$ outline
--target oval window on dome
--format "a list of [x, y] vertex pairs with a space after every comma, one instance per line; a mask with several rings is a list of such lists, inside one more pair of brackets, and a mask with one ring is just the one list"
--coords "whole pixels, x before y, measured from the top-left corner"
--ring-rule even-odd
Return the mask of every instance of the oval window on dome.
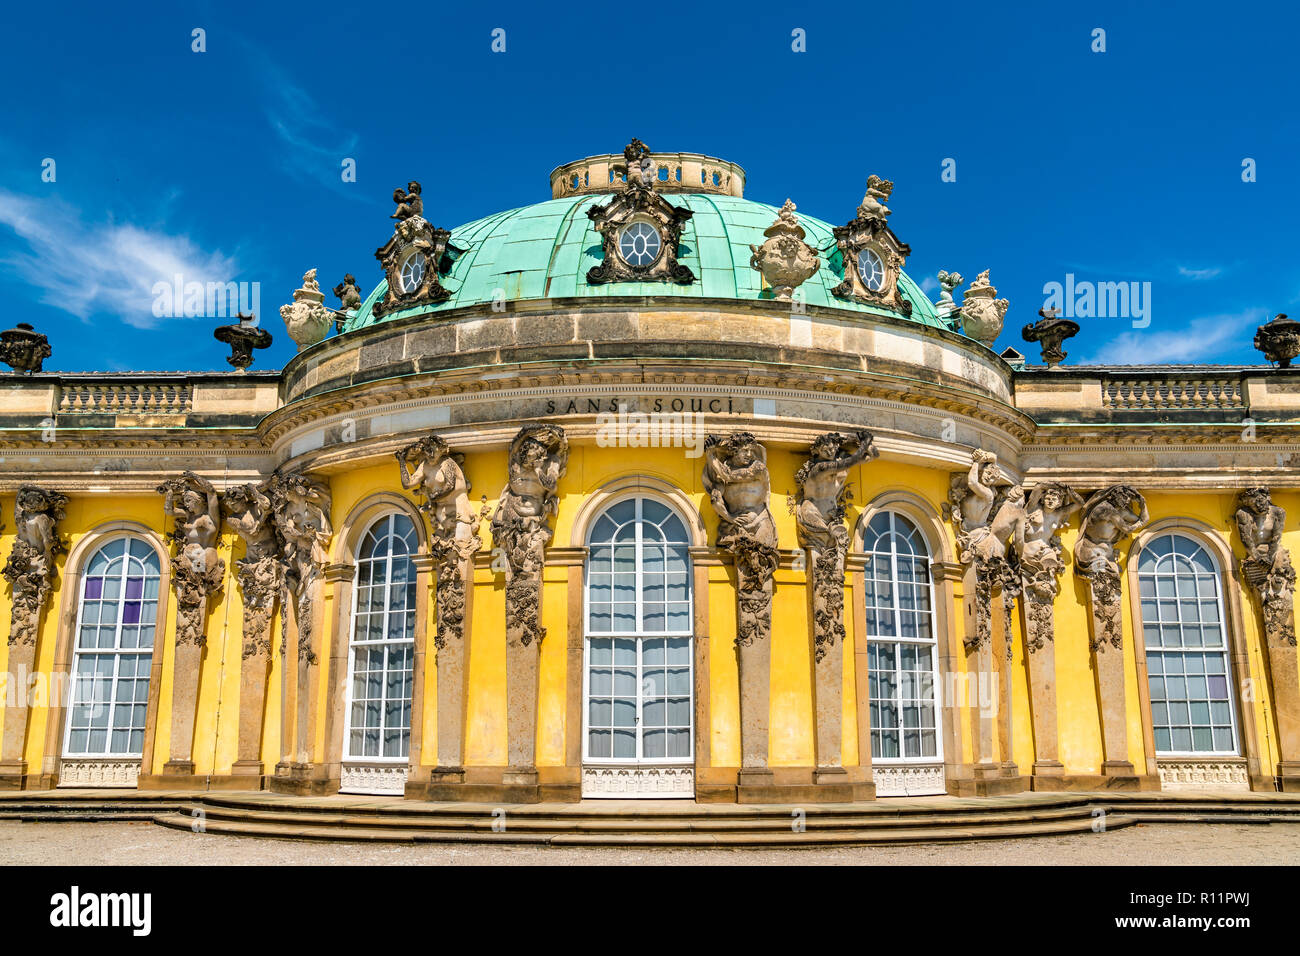
[[426, 258], [422, 252], [414, 251], [403, 262], [400, 272], [400, 278], [403, 292], [412, 293], [418, 289], [424, 277], [426, 264]]
[[638, 221], [627, 225], [620, 233], [618, 246], [620, 255], [630, 266], [648, 266], [656, 260], [660, 252], [662, 244], [659, 232], [646, 222]]
[[864, 285], [873, 292], [880, 292], [884, 285], [885, 275], [884, 265], [881, 258], [874, 250], [867, 248], [858, 252], [857, 261], [859, 274]]

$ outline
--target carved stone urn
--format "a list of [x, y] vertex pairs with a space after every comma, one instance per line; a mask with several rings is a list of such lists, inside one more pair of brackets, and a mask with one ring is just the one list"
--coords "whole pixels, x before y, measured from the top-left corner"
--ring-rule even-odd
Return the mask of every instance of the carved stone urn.
[[257, 325], [255, 316], [240, 314], [238, 323], [219, 327], [214, 330], [214, 337], [231, 348], [231, 355], [227, 357], [227, 362], [240, 372], [245, 371], [254, 361], [253, 350], [268, 348], [272, 342], [272, 334]]
[[787, 198], [774, 223], [763, 233], [767, 240], [760, 246], [752, 245], [751, 267], [761, 273], [764, 279], [772, 289], [774, 298], [781, 301], [791, 300], [794, 289], [816, 274], [821, 262], [815, 249], [804, 241], [806, 234], [795, 215], [796, 205]]
[[14, 371], [24, 374], [42, 371], [43, 360], [51, 356], [52, 350], [45, 335], [36, 332], [30, 323], [18, 323], [16, 328], [0, 332], [0, 362], [10, 366]]
[[989, 270], [984, 270], [965, 292], [960, 312], [965, 335], [991, 347], [1001, 332], [1005, 316], [1009, 306], [1008, 299], [996, 299], [997, 289], [989, 282]]
[[280, 307], [280, 314], [286, 325], [290, 337], [301, 351], [323, 340], [334, 318], [333, 313], [323, 306], [324, 294], [320, 291], [315, 268], [304, 274], [302, 287], [293, 292], [293, 303]]
[[1254, 338], [1254, 348], [1262, 352], [1267, 359], [1283, 369], [1289, 368], [1291, 361], [1300, 354], [1300, 321], [1289, 319], [1286, 314], [1277, 314], [1274, 319], [1258, 328]]
[[1038, 342], [1041, 347], [1040, 357], [1049, 369], [1057, 369], [1069, 354], [1061, 348], [1063, 341], [1077, 334], [1080, 329], [1079, 323], [1058, 316], [1055, 309], [1039, 309], [1040, 320], [1023, 327], [1022, 332], [1023, 339], [1028, 342]]

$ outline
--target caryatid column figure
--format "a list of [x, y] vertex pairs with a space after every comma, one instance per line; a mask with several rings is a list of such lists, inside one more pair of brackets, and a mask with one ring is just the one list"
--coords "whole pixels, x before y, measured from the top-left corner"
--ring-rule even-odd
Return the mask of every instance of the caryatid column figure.
[[1064, 774], [1063, 764], [1059, 761], [1054, 642], [1054, 600], [1059, 591], [1059, 577], [1065, 566], [1059, 532], [1068, 526], [1071, 514], [1083, 506], [1083, 499], [1065, 484], [1053, 483], [1034, 488], [1029, 494], [1022, 519], [1017, 525], [1012, 543], [1020, 581], [1021, 604], [1023, 613], [1036, 758], [1032, 770], [1035, 789], [1061, 789], [1056, 780]]
[[737, 633], [735, 641], [739, 654], [742, 765], [739, 777], [739, 785], [771, 785], [772, 774], [768, 767], [769, 738], [770, 660], [771, 609], [774, 573], [779, 561], [777, 531], [769, 508], [770, 482], [765, 449], [751, 434], [741, 432], [722, 437], [710, 434], [705, 440], [703, 485], [719, 518], [716, 547], [733, 555], [737, 578]]
[[[974, 771], [980, 781], [1016, 773], [1011, 757], [1009, 683], [1005, 676], [1005, 652], [994, 660], [994, 650], [1007, 651], [1006, 613], [993, 615], [993, 592], [1007, 583], [1018, 590], [1018, 582], [1011, 582], [1010, 567], [1006, 559], [1012, 538], [1025, 514], [1025, 493], [999, 468], [995, 454], [975, 448], [969, 470], [952, 474], [948, 510], [956, 532], [959, 562], [966, 566], [964, 588], [966, 612], [964, 642], [969, 662], [967, 668], [975, 674], [975, 700], [967, 702], [972, 714]], [[998, 729], [1001, 763], [994, 760], [994, 727]]]
[[424, 498], [419, 508], [427, 517], [431, 528], [430, 551], [436, 576], [436, 635], [438, 739], [436, 745], [436, 764], [431, 776], [432, 782], [463, 782], [467, 683], [467, 636], [471, 630], [473, 557], [482, 546], [477, 530], [485, 514], [474, 512], [469, 500], [470, 483], [464, 472], [464, 455], [453, 452], [445, 441], [436, 435], [429, 435], [396, 453], [402, 487]]
[[849, 473], [854, 466], [878, 457], [870, 432], [860, 431], [853, 434], [829, 433], [813, 442], [809, 459], [795, 474], [796, 494], [795, 512], [799, 545], [807, 551], [809, 620], [813, 631], [816, 729], [816, 783], [843, 783], [847, 776], [842, 764], [842, 695], [844, 639], [844, 578], [849, 536], [845, 523]]
[[[327, 558], [327, 547], [333, 532], [330, 516], [331, 491], [325, 482], [302, 473], [275, 474], [268, 484], [268, 496], [272, 503], [273, 521], [281, 543], [284, 566], [284, 585], [282, 591], [282, 631], [281, 652], [283, 660], [284, 686], [282, 697], [282, 757], [276, 772], [294, 777], [296, 773], [305, 772], [310, 761], [310, 702], [313, 679], [312, 667], [319, 661], [316, 644], [321, 628], [323, 571]], [[288, 647], [290, 616], [296, 635], [296, 654], [290, 654]]]
[[245, 556], [236, 562], [236, 571], [243, 602], [239, 733], [236, 759], [231, 774], [261, 778], [264, 770], [261, 754], [264, 703], [271, 656], [272, 625], [278, 598], [284, 583], [283, 547], [275, 526], [268, 483], [231, 486], [222, 495], [222, 511], [226, 527], [234, 531], [245, 544]]
[[1300, 674], [1297, 670], [1297, 641], [1294, 623], [1294, 595], [1296, 576], [1289, 551], [1281, 546], [1286, 512], [1273, 503], [1268, 488], [1244, 489], [1239, 495], [1236, 523], [1246, 554], [1241, 566], [1243, 576], [1258, 600], [1263, 622], [1277, 723], [1280, 757], [1278, 777], [1281, 790], [1300, 793]]
[[156, 488], [164, 497], [163, 513], [174, 518], [173, 540], [178, 551], [172, 566], [171, 582], [177, 598], [175, 649], [172, 682], [172, 712], [169, 759], [164, 766], [164, 774], [191, 775], [194, 771], [192, 752], [201, 660], [206, 639], [205, 631], [209, 597], [222, 589], [226, 565], [218, 552], [222, 522], [219, 495], [210, 481], [186, 471], [181, 477], [171, 479]]
[[538, 679], [540, 644], [547, 631], [541, 621], [542, 576], [546, 549], [553, 535], [548, 519], [558, 512], [557, 484], [566, 471], [569, 447], [563, 429], [556, 425], [536, 423], [523, 426], [510, 445], [507, 480], [491, 522], [494, 549], [501, 549], [506, 561], [506, 619], [508, 767], [502, 781], [507, 785], [536, 786], [538, 777], [535, 762]]
[[29, 713], [31, 678], [41, 621], [54, 581], [56, 556], [65, 550], [57, 529], [68, 500], [65, 495], [26, 484], [17, 493], [15, 505], [16, 541], [2, 572], [12, 589], [11, 626], [8, 642], [7, 670], [10, 686], [7, 690], [3, 721], [3, 737], [0, 746], [0, 789], [22, 789], [26, 769], [23, 753]]
[[1122, 786], [1137, 788], [1139, 783], [1129, 757], [1123, 661], [1121, 579], [1117, 546], [1125, 537], [1138, 531], [1149, 522], [1149, 512], [1144, 497], [1134, 487], [1115, 485], [1093, 493], [1082, 506], [1080, 531], [1075, 546], [1075, 572], [1089, 582], [1092, 631], [1090, 643], [1094, 655], [1100, 696], [1104, 752], [1103, 775], [1122, 781]]

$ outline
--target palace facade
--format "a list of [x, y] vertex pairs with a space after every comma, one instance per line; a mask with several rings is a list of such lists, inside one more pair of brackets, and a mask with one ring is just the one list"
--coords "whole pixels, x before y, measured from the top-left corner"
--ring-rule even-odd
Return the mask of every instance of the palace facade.
[[231, 373], [63, 373], [40, 370], [49, 350], [30, 326], [6, 333], [0, 382], [0, 558], [8, 589], [0, 608], [6, 682], [0, 788], [117, 787], [371, 793], [446, 800], [527, 802], [637, 796], [739, 802], [846, 801], [910, 794], [1206, 787], [1300, 791], [1300, 696], [1288, 514], [1300, 512], [1300, 379], [1287, 367], [1300, 339], [1282, 316], [1259, 332], [1270, 366], [1068, 367], [1060, 343], [1078, 327], [1048, 311], [1027, 329], [1046, 365], [992, 350], [1008, 311], [985, 271], [955, 300], [962, 276], [943, 272], [937, 303], [902, 271], [910, 249], [893, 231], [890, 183], [873, 176], [860, 206], [847, 198], [836, 225], [745, 198], [741, 167], [695, 153], [653, 153], [635, 140], [623, 154], [582, 159], [551, 172], [551, 200], [445, 229], [426, 211], [418, 182], [399, 190], [369, 296], [349, 274], [330, 310], [312, 269], [281, 314], [300, 351], [280, 372], [247, 370], [266, 330], [246, 321], [217, 332], [232, 347]]

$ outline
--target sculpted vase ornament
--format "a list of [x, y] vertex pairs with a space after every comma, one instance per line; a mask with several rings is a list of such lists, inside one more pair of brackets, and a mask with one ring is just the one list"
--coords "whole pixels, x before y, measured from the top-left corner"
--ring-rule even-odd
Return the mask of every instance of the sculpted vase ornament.
[[280, 307], [280, 313], [290, 337], [297, 345], [299, 352], [325, 339], [334, 318], [332, 312], [323, 306], [324, 297], [316, 278], [316, 269], [312, 268], [304, 274], [302, 286], [293, 292], [293, 303]]
[[751, 267], [759, 272], [770, 287], [776, 300], [790, 301], [796, 288], [817, 273], [821, 261], [815, 249], [804, 241], [806, 234], [795, 215], [796, 205], [787, 198], [774, 223], [763, 232], [766, 239], [762, 245], [751, 245]]
[[996, 299], [997, 291], [989, 279], [989, 270], [983, 270], [965, 292], [960, 310], [964, 334], [990, 348], [1000, 335], [1009, 304], [1007, 299]]
[[1022, 338], [1027, 342], [1038, 342], [1040, 346], [1040, 357], [1049, 369], [1056, 369], [1069, 356], [1062, 348], [1062, 343], [1077, 334], [1080, 329], [1079, 324], [1069, 319], [1059, 317], [1055, 309], [1039, 309], [1040, 321], [1022, 327]]
[[1254, 348], [1262, 352], [1267, 360], [1274, 363], [1281, 369], [1290, 369], [1292, 360], [1300, 355], [1300, 321], [1291, 319], [1285, 314], [1277, 314], [1271, 321], [1258, 327], [1254, 339]]
[[42, 371], [43, 361], [52, 355], [52, 349], [45, 335], [34, 331], [34, 327], [30, 323], [20, 322], [14, 328], [0, 333], [0, 363], [6, 364], [13, 370], [21, 374], [29, 374]]

